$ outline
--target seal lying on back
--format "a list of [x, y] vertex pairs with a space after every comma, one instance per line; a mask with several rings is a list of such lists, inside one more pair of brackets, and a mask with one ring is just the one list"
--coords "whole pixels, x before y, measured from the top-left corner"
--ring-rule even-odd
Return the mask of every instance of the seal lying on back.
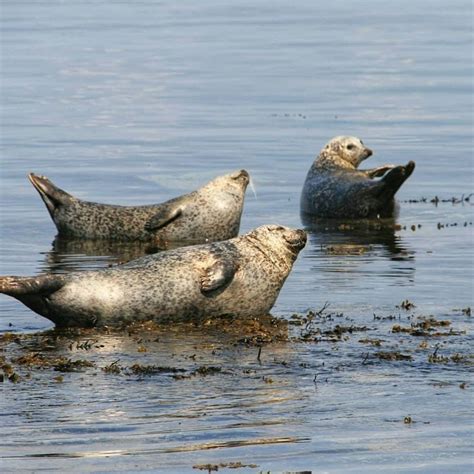
[[120, 241], [143, 241], [152, 242], [160, 248], [166, 248], [170, 242], [202, 243], [228, 239], [234, 237], [238, 234], [243, 206], [245, 191], [249, 182], [249, 174], [244, 169], [236, 172], [216, 178], [198, 190], [160, 204], [140, 206], [123, 206], [102, 204], [80, 200], [57, 187], [46, 177], [30, 174], [29, 179], [42, 198], [58, 230], [60, 236], [66, 237], [90, 239], [106, 239]]
[[[357, 170], [362, 161], [372, 155], [372, 151], [364, 145], [359, 138], [347, 136], [340, 136], [332, 139], [323, 149], [312, 165], [307, 175], [301, 195], [301, 210], [303, 214], [309, 215], [320, 218], [363, 218], [392, 217], [396, 209], [394, 196], [402, 184], [412, 173], [416, 164], [411, 160], [404, 166], [387, 165], [369, 170]], [[377, 177], [383, 177], [379, 180], [373, 179]]]
[[0, 292], [16, 298], [31, 309], [62, 327], [88, 327], [104, 325], [114, 325], [143, 320], [170, 320], [228, 315], [239, 317], [260, 316], [268, 313], [272, 307], [286, 278], [299, 252], [305, 245], [307, 237], [304, 231], [273, 225], [260, 227], [243, 236], [221, 242], [186, 247], [143, 257], [125, 264], [101, 270], [63, 274], [50, 274], [34, 277], [0, 277]]

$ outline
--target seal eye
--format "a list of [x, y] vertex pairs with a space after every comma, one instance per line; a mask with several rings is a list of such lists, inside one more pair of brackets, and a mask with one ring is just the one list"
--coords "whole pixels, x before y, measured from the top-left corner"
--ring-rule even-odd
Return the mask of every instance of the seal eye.
[[351, 150], [355, 148], [355, 145], [351, 144], [350, 144], [345, 147], [349, 150]]

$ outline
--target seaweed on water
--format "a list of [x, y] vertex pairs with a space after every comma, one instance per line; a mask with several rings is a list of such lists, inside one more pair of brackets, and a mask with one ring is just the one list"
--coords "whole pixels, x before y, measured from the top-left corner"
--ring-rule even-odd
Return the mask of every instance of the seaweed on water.
[[386, 352], [382, 351], [374, 354], [374, 355], [380, 359], [385, 360], [394, 361], [398, 361], [413, 360], [412, 356], [408, 354], [403, 354], [397, 351], [390, 352]]
[[374, 339], [364, 338], [366, 339], [361, 339], [357, 342], [364, 344], [369, 344], [378, 347], [380, 347], [384, 341], [380, 339]]
[[168, 373], [176, 374], [177, 373], [185, 372], [185, 369], [152, 365], [144, 365], [136, 363], [129, 367], [129, 371], [133, 374], [138, 375], [152, 375]]
[[443, 327], [447, 327], [451, 325], [451, 321], [447, 320], [437, 320], [431, 316], [429, 317], [423, 317], [417, 322], [412, 323], [410, 327], [404, 327], [400, 325], [394, 325], [392, 328], [392, 333], [405, 333], [413, 336], [422, 337], [432, 337], [455, 336], [465, 334], [465, 331], [456, 331], [451, 328], [448, 332], [444, 332], [436, 331], [435, 328]]
[[400, 305], [395, 306], [398, 308], [404, 309], [404, 310], [408, 311], [416, 307], [415, 304], [406, 299], [400, 303]]
[[121, 373], [123, 368], [118, 365], [119, 360], [117, 360], [106, 366], [102, 367], [102, 371], [103, 371], [108, 374], [112, 374], [117, 375]]
[[74, 360], [67, 358], [62, 358], [62, 360], [56, 361], [53, 365], [53, 370], [61, 372], [75, 372], [80, 371], [85, 368], [95, 367], [95, 363], [90, 361], [78, 359], [79, 360]]

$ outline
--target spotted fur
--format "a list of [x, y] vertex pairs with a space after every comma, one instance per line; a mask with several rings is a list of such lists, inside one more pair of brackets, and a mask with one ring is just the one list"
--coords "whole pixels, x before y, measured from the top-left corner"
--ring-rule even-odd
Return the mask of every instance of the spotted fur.
[[50, 274], [34, 277], [0, 277], [0, 292], [14, 297], [34, 311], [49, 319], [61, 327], [77, 326], [82, 327], [109, 325], [145, 320], [173, 320], [228, 315], [239, 317], [266, 315], [273, 306], [299, 252], [307, 242], [305, 231], [272, 225], [260, 227], [245, 235], [226, 241], [180, 248], [143, 257], [125, 264], [101, 270], [63, 274]]
[[47, 178], [32, 174], [28, 176], [44, 201], [61, 237], [88, 239], [104, 239], [116, 241], [131, 241], [152, 242], [159, 248], [167, 248], [171, 243], [182, 242], [187, 244], [209, 242], [228, 239], [236, 236], [239, 230], [245, 192], [249, 181], [249, 175], [244, 169], [215, 179], [196, 191], [170, 200], [161, 204], [140, 206], [123, 206], [103, 204], [81, 200], [58, 188]]

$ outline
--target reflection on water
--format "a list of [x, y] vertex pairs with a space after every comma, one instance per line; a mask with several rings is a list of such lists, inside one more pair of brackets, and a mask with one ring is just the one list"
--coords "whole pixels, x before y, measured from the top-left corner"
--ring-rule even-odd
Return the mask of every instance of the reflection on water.
[[73, 271], [92, 270], [107, 267], [114, 264], [124, 263], [150, 253], [154, 253], [159, 250], [147, 243], [139, 242], [134, 243], [124, 242], [113, 242], [101, 240], [83, 240], [63, 238], [58, 236], [53, 242], [51, 250], [44, 253], [44, 262], [39, 265], [39, 272], [64, 273]]
[[308, 244], [308, 249], [304, 255], [308, 259], [313, 261], [311, 268], [323, 278], [328, 277], [337, 285], [356, 288], [363, 282], [367, 287], [385, 277], [388, 284], [407, 285], [414, 280], [416, 267], [415, 253], [397, 232], [398, 227], [395, 220], [364, 220], [358, 221], [315, 219], [302, 216], [302, 220], [309, 235]]
[[342, 220], [312, 219], [302, 216], [302, 220], [308, 233], [312, 236], [313, 245], [318, 245], [323, 248], [329, 248], [335, 254], [339, 254], [343, 255], [346, 248], [348, 256], [349, 254], [365, 253], [365, 250], [375, 247], [379, 248], [378, 255], [387, 257], [392, 260], [405, 260], [409, 261], [414, 259], [414, 252], [407, 249], [407, 245], [397, 233], [397, 228], [396, 220], [364, 220], [354, 221]]

